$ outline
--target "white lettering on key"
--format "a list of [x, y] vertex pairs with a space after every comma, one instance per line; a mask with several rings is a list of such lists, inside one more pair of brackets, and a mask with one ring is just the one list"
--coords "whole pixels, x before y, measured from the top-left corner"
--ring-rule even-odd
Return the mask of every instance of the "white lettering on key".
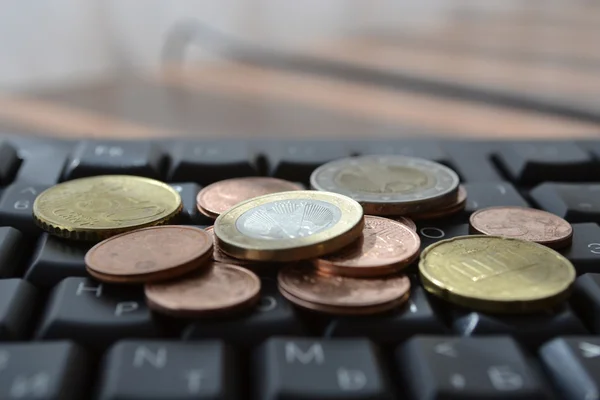
[[97, 297], [101, 297], [103, 288], [103, 285], [101, 284], [96, 287], [88, 287], [82, 282], [80, 282], [77, 290], [76, 295], [80, 295], [85, 291], [91, 291], [95, 292], [96, 296]]
[[449, 381], [452, 386], [456, 389], [464, 389], [466, 385], [466, 380], [464, 376], [460, 374], [454, 374], [450, 377]]
[[506, 194], [506, 188], [500, 184], [496, 185], [496, 186], [502, 195]]
[[260, 300], [258, 305], [257, 306], [257, 310], [260, 312], [266, 312], [271, 311], [277, 307], [277, 302], [275, 298], [271, 296], [263, 296]]
[[343, 368], [339, 368], [337, 372], [338, 380], [338, 384], [341, 389], [347, 391], [356, 391], [360, 390], [366, 386], [367, 382], [367, 378], [363, 371], [357, 370], [350, 370]]
[[457, 352], [454, 348], [451, 343], [445, 342], [437, 344], [434, 348], [434, 351], [438, 354], [454, 358], [458, 357], [458, 353]]
[[139, 368], [143, 366], [145, 362], [151, 364], [154, 368], [161, 369], [165, 367], [167, 363], [167, 353], [166, 348], [162, 347], [158, 348], [157, 352], [153, 352], [145, 346], [141, 346], [136, 348], [134, 355], [133, 367]]
[[14, 203], [14, 209], [19, 210], [25, 210], [29, 208], [30, 206], [30, 201], [28, 200], [19, 200]]
[[590, 248], [590, 252], [594, 254], [600, 254], [600, 243], [590, 243], [589, 245], [588, 243], [588, 248]]
[[98, 156], [108, 155], [110, 157], [118, 157], [123, 156], [124, 152], [123, 148], [116, 146], [110, 146], [98, 145], [100, 146], [96, 146], [94, 150], [94, 154]]
[[585, 342], [580, 342], [578, 347], [581, 351], [584, 358], [594, 358], [600, 356], [600, 346]]
[[510, 391], [517, 390], [523, 387], [523, 380], [522, 376], [515, 372], [511, 370], [510, 366], [493, 366], [488, 369], [488, 375], [492, 384], [495, 389], [502, 391]]
[[319, 343], [316, 343], [311, 346], [307, 352], [304, 352], [296, 346], [296, 344], [292, 342], [286, 342], [285, 349], [286, 359], [287, 363], [294, 363], [296, 359], [303, 364], [307, 364], [313, 361], [321, 365], [324, 361], [324, 353], [322, 347]]
[[49, 373], [41, 372], [29, 377], [27, 377], [20, 375], [15, 378], [12, 384], [9, 394], [11, 398], [15, 399], [37, 397], [41, 397], [46, 396], [49, 390], [50, 382], [50, 378]]
[[204, 376], [203, 369], [197, 369], [193, 370], [186, 371], [186, 378], [188, 382], [188, 392], [191, 394], [197, 394], [200, 392], [202, 380]]
[[8, 366], [8, 362], [10, 357], [10, 354], [6, 351], [0, 351], [0, 371]]
[[32, 195], [36, 195], [38, 194], [34, 187], [29, 187], [20, 191], [21, 194], [30, 192]]
[[445, 237], [445, 233], [442, 229], [434, 227], [425, 227], [420, 229], [420, 231], [421, 235], [427, 237], [427, 238], [438, 239]]
[[139, 304], [136, 302], [130, 301], [132, 302], [121, 302], [116, 305], [115, 312], [115, 316], [121, 316], [125, 313], [129, 312], [133, 312], [139, 308]]

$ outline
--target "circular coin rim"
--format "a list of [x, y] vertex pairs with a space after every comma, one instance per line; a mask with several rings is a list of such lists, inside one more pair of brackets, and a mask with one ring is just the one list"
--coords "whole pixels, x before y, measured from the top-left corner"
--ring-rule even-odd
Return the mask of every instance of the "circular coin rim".
[[463, 185], [459, 185], [458, 196], [455, 203], [449, 205], [449, 206], [428, 211], [417, 214], [410, 215], [408, 216], [416, 221], [420, 221], [441, 218], [449, 216], [464, 210], [467, 202], [467, 192]]
[[[442, 299], [461, 306], [472, 309], [495, 313], [522, 313], [533, 312], [552, 307], [568, 298], [576, 277], [576, 272], [571, 262], [559, 253], [547, 247], [537, 243], [518, 239], [499, 236], [479, 235], [464, 235], [439, 241], [430, 245], [423, 250], [421, 254], [421, 259], [419, 263], [419, 275], [425, 289], [430, 293]], [[464, 240], [468, 240], [470, 238], [493, 238], [501, 240], [515, 241], [532, 246], [536, 246], [545, 251], [553, 252], [556, 257], [568, 268], [571, 274], [570, 279], [566, 280], [564, 287], [559, 290], [556, 294], [541, 298], [523, 299], [511, 299], [507, 300], [495, 299], [487, 299], [482, 297], [465, 295], [439, 281], [426, 270], [427, 256], [434, 248], [449, 242]]]
[[[172, 221], [183, 210], [183, 204], [180, 194], [170, 186], [155, 179], [131, 175], [99, 175], [99, 176], [80, 178], [60, 183], [49, 188], [40, 193], [33, 202], [32, 213], [34, 222], [37, 226], [53, 235], [73, 240], [92, 241], [101, 240], [125, 232], [140, 228], [163, 225]], [[140, 224], [133, 223], [112, 228], [90, 227], [84, 227], [73, 225], [64, 225], [60, 222], [55, 221], [49, 216], [43, 213], [39, 208], [39, 203], [43, 197], [49, 195], [58, 188], [70, 185], [77, 184], [77, 182], [93, 180], [102, 180], [109, 178], [118, 178], [126, 180], [133, 180], [150, 184], [161, 187], [174, 196], [175, 204], [171, 212], [153, 220]]]
[[[570, 245], [572, 241], [573, 233], [572, 225], [562, 218], [552, 213], [542, 210], [527, 207], [513, 206], [494, 206], [478, 210], [471, 214], [469, 221], [469, 227], [471, 231], [481, 235], [492, 236], [503, 236], [496, 233], [490, 233], [478, 228], [473, 222], [476, 216], [477, 215], [487, 211], [494, 210], [503, 209], [522, 210], [528, 212], [534, 212], [547, 215], [553, 218], [561, 220], [568, 225], [569, 229], [568, 235], [556, 239], [542, 240], [538, 240], [534, 241], [525, 239], [520, 239], [541, 244], [554, 249], [558, 249], [566, 247]], [[514, 238], [510, 236], [505, 236], [508, 238]], [[514, 237], [516, 239], [520, 238]]]
[[[334, 193], [304, 190], [302, 191], [278, 192], [254, 198], [240, 203], [219, 216], [214, 224], [214, 231], [217, 243], [221, 250], [234, 258], [259, 261], [275, 261], [280, 262], [295, 261], [317, 257], [327, 253], [335, 251], [349, 244], [361, 235], [364, 224], [363, 211], [361, 206], [355, 201], [345, 196]], [[324, 231], [302, 238], [275, 240], [253, 238], [242, 234], [236, 227], [237, 219], [246, 212], [261, 205], [277, 201], [294, 199], [299, 200], [319, 200], [333, 204], [341, 210], [341, 218], [335, 225]]]
[[[186, 279], [185, 275], [176, 281], [168, 282], [163, 282], [146, 284], [144, 288], [146, 303], [151, 310], [175, 317], [200, 317], [227, 314], [232, 314], [249, 308], [256, 304], [260, 299], [262, 283], [259, 277], [251, 271], [245, 268], [236, 265], [212, 262], [209, 268], [228, 268], [237, 270], [242, 272], [248, 276], [256, 283], [255, 290], [249, 297], [238, 303], [230, 304], [224, 307], [197, 309], [181, 307], [170, 307], [152, 297], [154, 295], [149, 294], [154, 286], [176, 284]], [[199, 275], [205, 272], [198, 272]]]
[[227, 183], [234, 183], [240, 181], [259, 181], [276, 183], [282, 187], [285, 187], [285, 190], [281, 190], [273, 193], [277, 193], [291, 191], [298, 191], [303, 189], [299, 185], [282, 179], [270, 177], [242, 177], [238, 178], [233, 178], [215, 182], [205, 187], [199, 191], [196, 197], [197, 207], [201, 213], [215, 220], [221, 213], [208, 207], [206, 201], [203, 200], [207, 193]]
[[[192, 267], [208, 257], [212, 257], [213, 249], [213, 242], [211, 236], [203, 229], [191, 226], [179, 225], [164, 225], [158, 226], [148, 227], [122, 233], [111, 237], [95, 245], [86, 252], [84, 259], [87, 271], [91, 274], [110, 278], [117, 277], [123, 277], [125, 282], [131, 281], [137, 277], [141, 278], [164, 274], [168, 276], [168, 271], [174, 272], [180, 269], [189, 270], [195, 268]], [[159, 230], [165, 230], [168, 229], [177, 229], [193, 231], [199, 233], [205, 239], [204, 243], [198, 243], [199, 250], [196, 254], [196, 256], [181, 264], [175, 265], [168, 268], [164, 268], [151, 272], [134, 274], [123, 272], [110, 272], [104, 271], [101, 265], [94, 260], [94, 253], [100, 248], [115, 240], [120, 240], [124, 237], [146, 231]], [[118, 282], [117, 278], [112, 281]]]
[[[397, 257], [390, 259], [373, 259], [374, 262], [368, 265], [349, 265], [343, 260], [329, 260], [328, 258], [336, 253], [330, 253], [320, 258], [311, 260], [315, 267], [326, 272], [349, 277], [371, 277], [388, 274], [401, 269], [409, 265], [418, 257], [421, 244], [420, 238], [416, 231], [401, 222], [391, 219], [377, 216], [365, 215], [365, 225], [367, 219], [371, 219], [382, 220], [406, 229], [411, 236], [416, 245], [413, 252], [408, 254], [408, 256], [401, 259]], [[347, 246], [354, 246], [354, 242]], [[344, 251], [343, 247], [340, 251]]]
[[[314, 170], [310, 178], [311, 187], [316, 190], [323, 191], [331, 191], [348, 196], [358, 201], [365, 209], [365, 213], [375, 215], [402, 215], [412, 213], [420, 213], [435, 207], [453, 203], [456, 199], [460, 180], [456, 172], [442, 164], [433, 161], [420, 158], [396, 155], [379, 156], [375, 155], [366, 155], [335, 160], [325, 164]], [[451, 182], [445, 190], [435, 191], [429, 189], [424, 193], [431, 192], [433, 194], [407, 195], [401, 195], [395, 196], [385, 194], [389, 199], [383, 200], [381, 195], [358, 193], [339, 187], [331, 180], [330, 184], [333, 189], [322, 186], [319, 182], [319, 178], [326, 172], [336, 173], [349, 164], [359, 163], [362, 161], [369, 161], [392, 165], [410, 166], [416, 168], [420, 166], [426, 166], [435, 173], [441, 171], [451, 176]]]

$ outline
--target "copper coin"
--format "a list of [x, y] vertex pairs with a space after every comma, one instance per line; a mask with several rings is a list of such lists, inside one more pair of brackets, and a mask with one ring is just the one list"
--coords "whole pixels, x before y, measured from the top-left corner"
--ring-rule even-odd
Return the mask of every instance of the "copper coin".
[[454, 214], [461, 211], [465, 209], [467, 198], [467, 192], [463, 185], [459, 185], [458, 196], [452, 204], [432, 210], [422, 213], [409, 216], [415, 220], [427, 220], [446, 217]]
[[220, 248], [217, 241], [215, 239], [213, 226], [210, 226], [204, 229], [212, 238], [214, 244], [213, 247], [213, 252], [212, 259], [217, 262], [226, 264], [230, 264], [248, 268], [258, 267], [267, 263], [256, 262], [245, 260], [237, 259], [230, 256], [223, 252]]
[[472, 232], [488, 235], [494, 235], [520, 239], [539, 243], [555, 249], [571, 245], [573, 232], [571, 225], [563, 219], [551, 213], [531, 208], [517, 207], [491, 207], [474, 212], [470, 218], [470, 227]]
[[308, 264], [299, 263], [286, 266], [278, 273], [278, 284], [281, 294], [300, 307], [328, 313], [358, 315], [371, 314], [386, 311], [403, 304], [408, 298], [410, 290], [410, 279], [404, 275], [397, 274], [377, 279], [365, 279], [335, 276], [327, 276], [319, 274], [317, 269]]
[[252, 307], [259, 299], [261, 284], [260, 280], [252, 271], [233, 265], [218, 263], [210, 263], [212, 267], [205, 271], [196, 271], [178, 280], [145, 285], [146, 302], [151, 309], [164, 314], [180, 317], [190, 317], [211, 316], [219, 314], [229, 314]]
[[272, 193], [299, 190], [303, 188], [294, 183], [276, 178], [266, 177], [244, 177], [242, 178], [236, 178], [220, 181], [204, 187], [197, 195], [197, 205], [200, 212], [210, 217], [215, 219], [222, 213], [239, 203], [256, 197]]
[[314, 260], [313, 264], [321, 271], [326, 273], [352, 277], [373, 277], [391, 274], [408, 265], [418, 257], [420, 246], [420, 239], [416, 231], [397, 221], [381, 217], [366, 215], [361, 238], [339, 251]]
[[411, 230], [416, 231], [417, 229], [416, 223], [411, 219], [407, 217], [399, 216], [395, 217], [389, 217], [409, 227]]
[[88, 251], [85, 257], [87, 271], [94, 277], [102, 281], [118, 283], [141, 283], [174, 278], [197, 268], [205, 267], [212, 253], [213, 242], [211, 237], [203, 229], [185, 226], [166, 225], [145, 228], [124, 233], [107, 239], [97, 244]]

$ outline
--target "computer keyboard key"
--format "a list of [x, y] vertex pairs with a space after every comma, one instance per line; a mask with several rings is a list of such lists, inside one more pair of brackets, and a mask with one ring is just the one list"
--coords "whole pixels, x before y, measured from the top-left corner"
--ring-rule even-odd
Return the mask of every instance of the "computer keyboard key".
[[228, 141], [178, 142], [173, 150], [170, 170], [168, 176], [168, 182], [194, 182], [204, 186], [214, 182], [231, 178], [249, 176], [255, 176], [259, 174], [256, 155], [246, 142], [237, 140]]
[[499, 206], [509, 206], [530, 207], [526, 201], [510, 182], [474, 182], [463, 184], [468, 194], [467, 202], [465, 208], [465, 214], [469, 215], [478, 210], [485, 208]]
[[450, 332], [439, 315], [435, 311], [423, 288], [414, 284], [411, 290], [410, 297], [406, 304], [398, 311], [390, 314], [362, 317], [340, 317], [332, 318], [325, 328], [323, 333], [324, 337], [366, 337], [377, 343], [388, 344], [397, 344], [416, 334], [444, 334]]
[[165, 155], [157, 145], [149, 142], [140, 141], [136, 142], [114, 141], [83, 141], [76, 145], [65, 169], [63, 180], [68, 180], [99, 175], [112, 175], [117, 174], [142, 176], [156, 179], [160, 179], [167, 160]]
[[450, 159], [449, 163], [461, 178], [461, 182], [500, 182], [504, 180], [501, 174], [494, 165], [492, 161], [492, 156], [501, 143], [466, 141], [455, 141], [443, 143], [443, 148]]
[[530, 193], [531, 198], [543, 209], [559, 216], [572, 223], [579, 222], [595, 222], [600, 223], [600, 184], [573, 184], [551, 183], [543, 183], [533, 189]]
[[553, 310], [527, 315], [496, 315], [460, 309], [452, 311], [453, 330], [462, 336], [501, 335], [510, 335], [524, 345], [531, 348], [536, 348], [545, 342], [557, 336], [570, 335], [584, 335], [589, 333], [569, 305], [566, 303]]
[[448, 224], [441, 221], [424, 221], [417, 224], [417, 232], [421, 240], [421, 251], [428, 246], [439, 241], [469, 234], [469, 228], [468, 224]]
[[352, 399], [387, 400], [393, 398], [388, 382], [388, 377], [384, 375], [376, 350], [370, 341], [363, 339], [348, 339], [324, 340], [287, 337], [289, 338], [272, 338], [259, 347], [255, 353], [253, 369], [255, 377], [256, 400], [343, 400]]
[[306, 334], [306, 329], [298, 316], [294, 307], [280, 295], [274, 280], [267, 278], [262, 278], [261, 297], [258, 304], [249, 313], [231, 318], [225, 318], [207, 320], [205, 319], [192, 322], [183, 332], [183, 338], [187, 340], [210, 339], [217, 338], [238, 346], [245, 346], [256, 345], [273, 336], [300, 336]]
[[49, 187], [45, 186], [17, 182], [7, 187], [4, 191], [0, 200], [0, 226], [11, 226], [17, 229], [27, 235], [38, 235], [43, 231], [34, 224], [32, 213], [35, 197]]
[[578, 315], [592, 332], [596, 334], [600, 334], [600, 274], [594, 273], [587, 273], [578, 277], [575, 282], [570, 302]]
[[0, 341], [19, 340], [25, 340], [31, 327], [32, 319], [38, 297], [38, 292], [32, 285], [27, 282], [20, 279], [12, 278], [14, 279], [0, 279]]
[[0, 141], [0, 186], [5, 186], [11, 182], [14, 176], [20, 165], [21, 161], [16, 150], [12, 145], [4, 141]]
[[44, 343], [0, 343], [0, 398], [4, 400], [75, 400], [91, 398], [87, 389], [90, 372], [90, 358], [82, 348], [73, 343], [66, 341], [55, 341]]
[[353, 141], [353, 146], [356, 150], [356, 153], [362, 155], [398, 155], [422, 158], [441, 163], [448, 164], [448, 156], [444, 152], [437, 142], [422, 140], [409, 140], [397, 139], [383, 140], [373, 139], [375, 140], [357, 141]]
[[25, 182], [36, 185], [45, 186], [51, 186], [60, 181], [70, 150], [70, 146], [53, 146], [49, 144], [39, 144], [41, 145], [29, 146], [23, 148], [19, 147], [19, 155], [23, 160], [15, 179], [16, 182]]
[[294, 182], [299, 182], [305, 185], [309, 185], [310, 175], [316, 168], [330, 161], [351, 156], [351, 150], [345, 147], [342, 142], [328, 141], [312, 141], [304, 140], [302, 141], [283, 141], [267, 147], [270, 170], [270, 175], [279, 178]]
[[19, 231], [12, 227], [0, 227], [0, 279], [19, 276], [22, 272], [20, 267], [23, 260], [25, 244], [23, 235]]
[[84, 277], [88, 276], [86, 271], [84, 258], [87, 251], [91, 248], [92, 244], [75, 242], [60, 238], [44, 233], [38, 238], [37, 246], [29, 266], [25, 274], [25, 279], [32, 283], [38, 287], [52, 287], [59, 283], [62, 279], [75, 276]]
[[174, 188], [180, 194], [183, 204], [183, 208], [178, 218], [178, 222], [176, 223], [187, 225], [213, 225], [214, 220], [200, 213], [197, 206], [197, 195], [201, 187], [194, 183], [173, 183], [169, 185]]
[[591, 273], [600, 273], [600, 227], [595, 223], [577, 223], [572, 224], [573, 232], [573, 237], [571, 246], [560, 252], [572, 262], [578, 274]]
[[569, 182], [594, 180], [600, 171], [597, 165], [590, 155], [574, 143], [564, 142], [557, 143], [545, 142], [520, 142], [504, 144], [498, 151], [496, 155], [498, 162], [511, 180], [523, 185], [533, 185], [548, 181], [556, 181]]
[[142, 288], [137, 286], [117, 286], [103, 284], [84, 278], [72, 277], [65, 279], [54, 288], [47, 303], [46, 310], [36, 333], [36, 339], [70, 339], [88, 347], [96, 349], [102, 349], [123, 338], [154, 338], [160, 333], [152, 315], [146, 306]]
[[600, 339], [593, 336], [577, 336], [565, 338], [557, 338], [547, 343], [540, 349], [539, 354], [545, 368], [558, 390], [565, 399], [600, 399]]
[[126, 340], [117, 343], [109, 349], [101, 365], [97, 400], [165, 400], [170, 399], [185, 400], [208, 399], [206, 400], [236, 399], [240, 384], [236, 379], [236, 370], [231, 350], [219, 341], [207, 341], [191, 343], [182, 343], [166, 341], [148, 341]]
[[511, 338], [502, 336], [479, 338], [464, 337], [460, 338], [439, 336], [418, 336], [410, 339], [398, 349], [396, 360], [405, 388], [410, 392], [410, 399], [420, 400], [431, 399], [518, 399], [529, 400], [549, 398], [538, 375], [531, 367], [515, 341]]

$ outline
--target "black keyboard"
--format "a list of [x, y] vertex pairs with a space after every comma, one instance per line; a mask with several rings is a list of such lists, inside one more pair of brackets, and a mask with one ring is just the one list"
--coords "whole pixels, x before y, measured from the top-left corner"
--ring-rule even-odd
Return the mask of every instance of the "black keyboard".
[[[293, 141], [254, 140], [68, 141], [6, 136], [0, 137], [0, 399], [126, 399], [130, 400], [237, 399], [267, 400], [340, 399], [600, 399], [600, 226], [600, 141], [489, 142], [404, 140], [400, 139]], [[206, 320], [177, 320], [155, 314], [146, 307], [141, 287], [103, 285], [87, 277], [83, 258], [90, 245], [65, 241], [41, 232], [33, 223], [31, 206], [38, 193], [60, 181], [102, 174], [131, 174], [155, 178], [173, 185], [183, 197], [184, 210], [178, 223], [206, 227], [213, 222], [196, 210], [196, 194], [202, 186], [227, 178], [267, 175], [307, 184], [312, 170], [327, 161], [356, 154], [400, 154], [426, 158], [448, 165], [458, 173], [469, 195], [465, 211], [450, 218], [417, 223], [423, 247], [442, 239], [468, 234], [468, 216], [477, 209], [502, 205], [529, 206], [549, 211], [571, 222], [574, 230], [573, 245], [561, 252], [573, 263], [579, 275], [571, 299], [555, 309], [532, 315], [502, 316], [472, 311], [437, 301], [419, 285], [415, 267], [409, 267], [413, 288], [407, 305], [392, 313], [366, 317], [332, 317], [298, 310], [278, 294], [273, 271], [264, 271], [261, 302], [250, 312], [241, 316]]]

